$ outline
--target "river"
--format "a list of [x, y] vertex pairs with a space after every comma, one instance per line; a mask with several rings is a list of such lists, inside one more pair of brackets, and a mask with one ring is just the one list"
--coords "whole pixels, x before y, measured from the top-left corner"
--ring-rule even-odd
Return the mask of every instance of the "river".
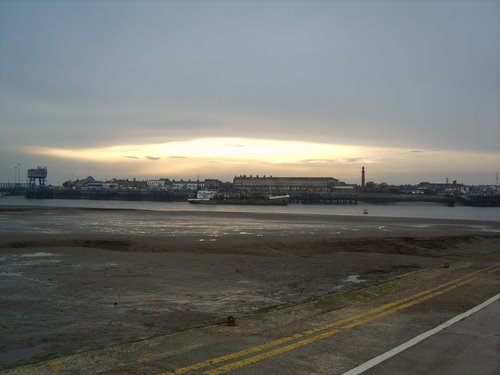
[[6, 197], [0, 197], [0, 205], [12, 205], [50, 207], [106, 208], [115, 209], [127, 209], [175, 212], [240, 212], [263, 213], [306, 214], [363, 216], [365, 208], [370, 216], [420, 218], [443, 219], [483, 220], [492, 221], [500, 221], [500, 207], [473, 207], [457, 205], [453, 207], [434, 203], [400, 203], [377, 205], [361, 202], [356, 205], [315, 205], [293, 204], [286, 206], [254, 206], [232, 205], [195, 205], [184, 202], [112, 201], [98, 200], [29, 199], [22, 197]]

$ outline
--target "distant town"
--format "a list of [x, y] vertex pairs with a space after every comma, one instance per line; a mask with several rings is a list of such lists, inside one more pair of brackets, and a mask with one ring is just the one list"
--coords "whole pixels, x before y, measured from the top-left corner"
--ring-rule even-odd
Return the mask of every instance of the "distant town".
[[112, 179], [99, 182], [90, 176], [83, 179], [63, 182], [63, 187], [68, 189], [87, 190], [139, 190], [162, 191], [193, 192], [201, 190], [214, 190], [230, 192], [243, 190], [252, 193], [264, 193], [270, 191], [274, 194], [286, 194], [300, 192], [369, 192], [403, 194], [425, 194], [429, 195], [455, 193], [461, 194], [466, 193], [493, 193], [498, 190], [497, 186], [489, 185], [470, 186], [459, 183], [455, 180], [451, 182], [438, 183], [434, 182], [420, 182], [414, 185], [390, 185], [386, 183], [376, 183], [372, 181], [366, 182], [362, 181], [358, 184], [347, 184], [332, 177], [285, 177], [241, 175], [234, 177], [232, 182], [224, 182], [217, 179], [206, 179], [200, 180], [182, 179], [178, 180], [165, 178], [147, 180], [127, 179]]
[[0, 184], [1, 195], [12, 194], [25, 194], [29, 198], [63, 198], [74, 199], [78, 198], [99, 199], [145, 200], [164, 201], [184, 201], [197, 195], [201, 191], [210, 191], [232, 195], [243, 193], [249, 195], [289, 195], [291, 203], [355, 203], [359, 200], [377, 203], [386, 203], [402, 201], [421, 201], [445, 203], [453, 205], [458, 199], [461, 203], [482, 206], [498, 206], [499, 185], [465, 185], [454, 180], [440, 183], [436, 182], [420, 182], [414, 185], [390, 185], [386, 183], [376, 183], [367, 179], [365, 167], [361, 168], [359, 184], [348, 184], [332, 177], [281, 177], [261, 175], [245, 175], [235, 176], [232, 182], [226, 182], [216, 179], [179, 180], [166, 178], [139, 180], [135, 178], [123, 179], [96, 180], [91, 176], [66, 181], [60, 186], [46, 185], [48, 171], [46, 167], [28, 169], [28, 183], [17, 182]]

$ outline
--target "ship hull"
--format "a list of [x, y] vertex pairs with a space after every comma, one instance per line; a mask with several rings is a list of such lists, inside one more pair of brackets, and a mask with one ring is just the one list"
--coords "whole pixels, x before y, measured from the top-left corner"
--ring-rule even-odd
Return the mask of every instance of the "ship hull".
[[500, 194], [492, 194], [490, 195], [479, 195], [459, 196], [458, 199], [462, 204], [467, 206], [482, 207], [500, 207]]
[[213, 199], [188, 199], [188, 202], [192, 204], [220, 205], [250, 205], [273, 206], [284, 206], [289, 203], [289, 199], [288, 195], [283, 197], [257, 198], [241, 198]]

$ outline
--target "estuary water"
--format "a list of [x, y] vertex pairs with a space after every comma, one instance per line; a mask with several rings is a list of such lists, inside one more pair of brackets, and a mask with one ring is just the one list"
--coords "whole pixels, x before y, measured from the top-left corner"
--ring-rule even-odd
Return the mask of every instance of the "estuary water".
[[360, 202], [356, 205], [319, 205], [290, 204], [286, 206], [254, 206], [232, 205], [196, 205], [185, 202], [110, 201], [102, 200], [26, 199], [22, 197], [0, 197], [0, 205], [21, 205], [47, 207], [103, 208], [114, 209], [128, 209], [154, 211], [181, 212], [240, 212], [263, 213], [304, 214], [363, 216], [366, 208], [369, 216], [419, 218], [443, 219], [485, 220], [490, 221], [500, 221], [500, 207], [471, 207], [458, 205], [451, 207], [442, 204], [428, 203], [401, 203], [378, 205]]
[[[434, 228], [446, 228], [446, 230], [488, 233], [500, 233], [500, 209], [461, 206], [449, 207], [445, 205], [425, 203], [378, 205], [359, 203], [355, 205], [306, 205], [292, 204], [285, 206], [195, 205], [185, 202], [143, 202], [88, 200], [62, 200], [58, 199], [30, 200], [19, 197], [1, 197], [0, 206], [24, 206], [86, 208], [104, 208], [113, 210], [77, 210], [0, 211], [0, 236], [17, 234], [29, 239], [39, 234], [84, 236], [88, 234], [111, 235], [150, 236], [166, 238], [187, 238], [191, 240], [213, 242], [226, 237], [258, 237], [295, 235], [366, 236], [395, 233], [411, 229], [426, 230]], [[469, 222], [443, 222], [435, 219], [454, 219], [469, 220]], [[241, 215], [211, 215], [215, 212], [220, 213], [244, 213]], [[265, 213], [278, 215], [260, 216]], [[363, 214], [366, 208], [369, 214]], [[418, 222], [410, 221], [418, 218]], [[302, 215], [317, 215], [307, 217]], [[339, 220], [334, 219], [338, 214]]]

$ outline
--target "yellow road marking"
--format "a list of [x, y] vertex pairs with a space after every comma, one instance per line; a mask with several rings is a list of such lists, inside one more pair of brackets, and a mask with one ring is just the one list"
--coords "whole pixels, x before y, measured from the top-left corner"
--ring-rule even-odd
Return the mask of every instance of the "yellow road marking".
[[[375, 308], [328, 324], [285, 337], [260, 345], [218, 357], [210, 359], [191, 365], [177, 369], [172, 372], [165, 372], [158, 375], [177, 375], [185, 373], [189, 371], [198, 370], [226, 361], [242, 357], [251, 354], [266, 350], [312, 334], [317, 334], [314, 336], [294, 343], [247, 359], [236, 362], [211, 370], [205, 373], [212, 375], [219, 374], [287, 352], [339, 333], [347, 329], [353, 328], [381, 318], [407, 308], [436, 296], [447, 292], [470, 281], [482, 272], [488, 272], [500, 267], [497, 265], [488, 268], [472, 272], [461, 277], [438, 286]], [[337, 326], [343, 326], [334, 330], [328, 330]], [[351, 322], [355, 322], [347, 325], [343, 325]], [[327, 332], [319, 333], [327, 330]]]
[[205, 372], [205, 374], [212, 375], [217, 375], [266, 359], [291, 351], [310, 344], [353, 328], [355, 328], [405, 309], [417, 304], [454, 289], [471, 280], [467, 280], [459, 284], [453, 285], [449, 287], [418, 299], [396, 307], [390, 310], [381, 313], [332, 330], [328, 331], [280, 348], [274, 350], [217, 368]]

